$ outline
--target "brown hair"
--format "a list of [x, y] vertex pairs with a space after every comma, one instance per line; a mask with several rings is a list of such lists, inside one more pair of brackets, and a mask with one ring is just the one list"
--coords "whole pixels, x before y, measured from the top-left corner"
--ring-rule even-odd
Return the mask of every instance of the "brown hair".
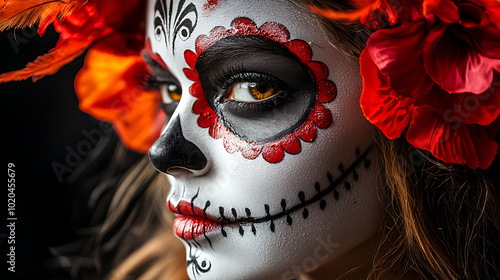
[[494, 179], [493, 171], [498, 170], [498, 162], [487, 170], [472, 170], [464, 166], [448, 165], [441, 163], [425, 152], [411, 147], [404, 139], [392, 140], [379, 136], [380, 155], [382, 159], [385, 178], [388, 217], [384, 228], [384, 237], [380, 245], [381, 249], [374, 262], [374, 266], [369, 279], [385, 279], [383, 276], [396, 269], [402, 273], [412, 270], [418, 273], [422, 279], [498, 279], [500, 273], [496, 264], [500, 258], [500, 212], [498, 190], [498, 178]]
[[[369, 279], [382, 279], [398, 270], [400, 277], [412, 270], [417, 273], [424, 279], [499, 279], [500, 273], [496, 264], [500, 259], [500, 212], [498, 187], [498, 158], [488, 170], [472, 170], [466, 166], [446, 165], [432, 157], [429, 153], [414, 148], [405, 141], [404, 136], [396, 140], [390, 140], [378, 132], [378, 148], [382, 163], [383, 184], [386, 188], [387, 218], [383, 228], [383, 236]], [[358, 23], [350, 23], [323, 20], [320, 22], [329, 33], [338, 34], [332, 37], [335, 43], [348, 48], [353, 48], [347, 55], [360, 54], [370, 33]], [[301, 0], [307, 4], [324, 9], [347, 10], [351, 8], [340, 1], [316, 0]]]

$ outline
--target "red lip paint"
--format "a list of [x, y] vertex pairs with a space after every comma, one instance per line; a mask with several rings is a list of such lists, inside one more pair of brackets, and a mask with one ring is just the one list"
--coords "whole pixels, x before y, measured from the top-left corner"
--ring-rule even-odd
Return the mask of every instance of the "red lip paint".
[[202, 209], [199, 208], [186, 201], [180, 201], [175, 208], [169, 200], [166, 205], [170, 210], [178, 215], [174, 221], [173, 226], [174, 232], [177, 236], [186, 240], [192, 240], [203, 235], [207, 233], [221, 228], [221, 224], [220, 222], [205, 215]]

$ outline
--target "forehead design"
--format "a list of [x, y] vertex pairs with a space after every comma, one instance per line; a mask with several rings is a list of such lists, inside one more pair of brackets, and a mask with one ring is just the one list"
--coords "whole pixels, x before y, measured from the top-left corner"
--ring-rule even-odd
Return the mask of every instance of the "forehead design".
[[[299, 39], [291, 40], [288, 30], [282, 25], [275, 22], [267, 22], [259, 27], [249, 18], [241, 17], [235, 19], [227, 29], [220, 26], [213, 28], [209, 35], [200, 35], [195, 41], [195, 52], [186, 49], [184, 56], [189, 68], [183, 69], [185, 76], [195, 83], [190, 86], [189, 93], [197, 99], [192, 108], [192, 112], [199, 115], [198, 120], [198, 125], [203, 128], [208, 128], [209, 135], [216, 139], [222, 138], [226, 152], [233, 153], [239, 151], [247, 159], [256, 159], [261, 153], [266, 162], [275, 163], [280, 162], [284, 157], [286, 152], [290, 154], [298, 154], [301, 150], [300, 140], [308, 142], [313, 142], [317, 136], [317, 128], [324, 129], [329, 128], [333, 121], [331, 112], [322, 104], [333, 101], [337, 92], [335, 84], [327, 79], [328, 75], [328, 68], [324, 63], [312, 60], [312, 50], [307, 43]], [[225, 126], [219, 121], [219, 117], [209, 105], [207, 98], [199, 78], [199, 73], [195, 70], [196, 61], [201, 54], [214, 43], [224, 38], [236, 35], [252, 35], [262, 36], [284, 45], [289, 50], [298, 57], [303, 64], [307, 66], [312, 77], [315, 82], [316, 102], [312, 108], [308, 117], [297, 129], [278, 140], [265, 143], [248, 142], [236, 136]]]
[[211, 11], [215, 9], [216, 9], [219, 4], [219, 0], [207, 0], [203, 6], [204, 10], [207, 11]]
[[195, 5], [192, 3], [188, 3], [184, 0], [178, 1], [177, 5], [173, 4], [177, 1], [156, 0], [154, 8], [154, 35], [156, 40], [159, 41], [163, 38], [167, 45], [171, 45], [172, 53], [175, 54], [175, 43], [177, 39], [185, 41], [190, 37], [198, 22], [198, 12]]

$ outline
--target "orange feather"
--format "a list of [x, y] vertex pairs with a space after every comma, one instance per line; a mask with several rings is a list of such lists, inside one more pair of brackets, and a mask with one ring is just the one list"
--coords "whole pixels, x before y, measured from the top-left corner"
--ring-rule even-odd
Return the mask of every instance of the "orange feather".
[[0, 74], [0, 83], [3, 83], [11, 81], [18, 81], [27, 79], [31, 77], [35, 82], [47, 75], [51, 75], [57, 72], [59, 69], [73, 60], [85, 51], [88, 46], [92, 43], [92, 40], [66, 40], [64, 43], [53, 49], [46, 54], [38, 57], [35, 61], [28, 63], [24, 69]]
[[354, 0], [349, 2], [356, 8], [354, 10], [348, 11], [339, 11], [332, 9], [326, 9], [320, 8], [313, 6], [309, 6], [309, 9], [321, 16], [331, 20], [336, 20], [349, 22], [353, 22], [357, 21], [366, 16], [379, 7], [381, 0]]
[[59, 0], [5, 0], [0, 5], [0, 32], [6, 30], [6, 29], [30, 27], [39, 22], [41, 22], [39, 30], [40, 35], [44, 32], [46, 27], [55, 20], [70, 14], [75, 11], [83, 5], [96, 0], [69, 0], [65, 1]]

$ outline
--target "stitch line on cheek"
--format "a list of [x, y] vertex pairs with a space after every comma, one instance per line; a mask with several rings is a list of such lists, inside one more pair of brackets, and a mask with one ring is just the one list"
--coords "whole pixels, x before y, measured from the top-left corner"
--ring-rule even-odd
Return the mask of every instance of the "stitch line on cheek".
[[[216, 27], [208, 35], [200, 35], [195, 42], [195, 52], [187, 49], [184, 53], [184, 57], [189, 67], [183, 69], [186, 78], [194, 82], [189, 89], [190, 94], [197, 99], [193, 105], [192, 112], [198, 115], [197, 123], [202, 128], [208, 128], [209, 135], [216, 140], [222, 138], [225, 150], [229, 153], [240, 152], [244, 158], [252, 160], [261, 155], [268, 163], [277, 163], [283, 160], [285, 153], [292, 154], [297, 154], [301, 152], [301, 141], [312, 142], [317, 138], [317, 129], [327, 129], [333, 124], [332, 112], [322, 104], [331, 102], [335, 99], [337, 92], [335, 84], [327, 79], [328, 75], [328, 68], [324, 63], [312, 60], [312, 52], [309, 44], [301, 40], [289, 40], [289, 32], [283, 25], [273, 22], [264, 23], [260, 28], [251, 20], [247, 18], [236, 18], [231, 24], [230, 28]], [[218, 114], [209, 106], [206, 95], [199, 79], [199, 74], [195, 68], [196, 61], [200, 54], [214, 43], [223, 38], [235, 35], [250, 35], [263, 36], [281, 44], [299, 58], [302, 64], [307, 67], [315, 82], [316, 102], [312, 108], [309, 115], [303, 123], [292, 132], [286, 135], [281, 139], [265, 143], [248, 142], [234, 135], [227, 127], [220, 123]]]
[[[245, 232], [243, 228], [244, 225], [250, 225], [252, 234], [256, 236], [256, 229], [255, 224], [265, 223], [269, 222], [269, 229], [272, 233], [276, 231], [276, 226], [275, 221], [284, 217], [287, 225], [292, 226], [293, 222], [292, 213], [302, 210], [302, 218], [305, 219], [309, 218], [309, 212], [308, 208], [317, 202], [321, 211], [325, 210], [327, 206], [327, 196], [333, 194], [335, 201], [340, 199], [340, 194], [337, 188], [342, 185], [346, 191], [350, 191], [352, 187], [349, 177], [356, 183], [359, 179], [359, 174], [356, 170], [361, 167], [368, 170], [371, 166], [371, 162], [368, 157], [374, 146], [370, 146], [361, 153], [358, 147], [356, 150], [356, 159], [346, 169], [342, 163], [337, 166], [340, 173], [339, 177], [335, 177], [329, 172], [326, 173], [328, 184], [327, 188], [321, 189], [321, 184], [317, 182], [314, 183], [314, 189], [317, 193], [307, 199], [304, 191], [299, 191], [297, 195], [300, 202], [288, 208], [288, 203], [285, 199], [281, 199], [279, 203], [282, 210], [272, 215], [269, 204], [264, 204], [265, 216], [259, 217], [253, 217], [249, 208], [245, 208], [243, 216], [239, 216], [235, 208], [231, 208], [230, 212], [233, 218], [228, 217], [225, 212], [225, 208], [221, 206], [218, 207], [221, 233], [223, 237], [228, 237], [228, 234], [224, 227], [233, 227], [238, 226], [238, 231], [239, 235], [244, 236]], [[211, 205], [208, 200], [205, 205]], [[208, 206], [203, 210], [207, 210]]]

